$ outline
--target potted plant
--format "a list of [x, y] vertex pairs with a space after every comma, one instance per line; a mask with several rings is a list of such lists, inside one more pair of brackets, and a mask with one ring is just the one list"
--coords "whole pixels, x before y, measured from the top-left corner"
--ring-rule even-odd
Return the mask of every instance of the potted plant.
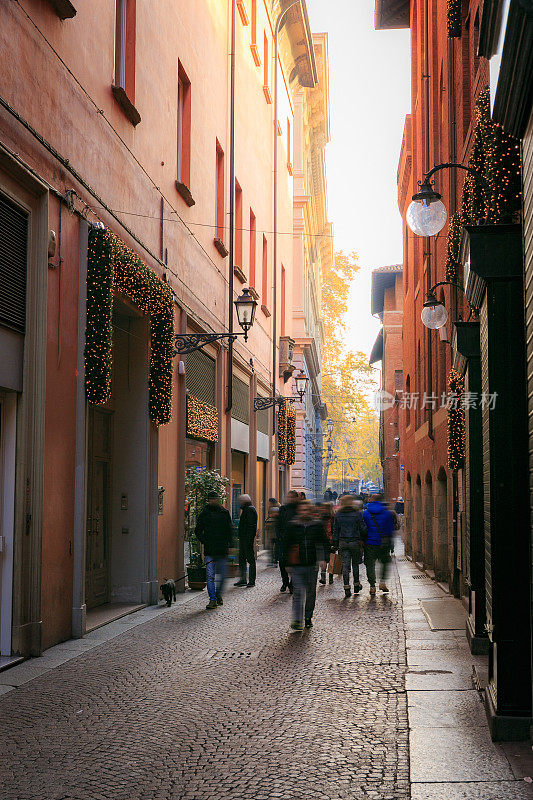
[[226, 499], [229, 480], [221, 476], [217, 470], [208, 470], [204, 468], [190, 467], [186, 471], [186, 479], [185, 483], [187, 507], [186, 534], [189, 562], [186, 566], [189, 589], [202, 590], [206, 585], [206, 570], [202, 546], [195, 534], [197, 516], [207, 504], [207, 496], [209, 492], [216, 491], [223, 503]]

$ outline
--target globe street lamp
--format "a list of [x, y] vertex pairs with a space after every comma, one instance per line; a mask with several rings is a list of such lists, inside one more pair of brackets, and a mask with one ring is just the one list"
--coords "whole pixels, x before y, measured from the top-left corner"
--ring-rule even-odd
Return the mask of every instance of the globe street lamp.
[[[421, 314], [421, 319], [424, 325], [428, 328], [436, 330], [442, 328], [446, 323], [448, 319], [448, 312], [444, 305], [437, 299], [435, 291], [439, 286], [446, 285], [450, 285], [460, 290], [466, 295], [464, 287], [452, 281], [442, 281], [437, 283], [428, 291]], [[468, 304], [473, 312], [477, 313], [475, 308], [469, 302], [466, 297]]]
[[424, 175], [424, 180], [418, 183], [420, 190], [413, 195], [406, 214], [406, 221], [411, 231], [417, 235], [426, 237], [435, 235], [443, 229], [447, 219], [447, 211], [439, 193], [435, 191], [430, 180], [434, 173], [443, 169], [457, 168], [464, 170], [470, 174], [486, 188], [487, 182], [477, 170], [459, 163], [449, 162], [437, 165]]

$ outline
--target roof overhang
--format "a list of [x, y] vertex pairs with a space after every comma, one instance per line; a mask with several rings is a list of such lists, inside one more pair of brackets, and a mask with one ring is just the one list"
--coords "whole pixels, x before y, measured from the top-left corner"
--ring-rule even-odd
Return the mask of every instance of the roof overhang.
[[383, 328], [381, 328], [376, 339], [372, 348], [371, 353], [369, 359], [369, 364], [372, 365], [375, 363], [382, 361], [383, 357], [384, 339]]
[[[291, 91], [295, 90], [297, 84], [302, 87], [313, 88], [318, 83], [318, 77], [311, 31], [306, 4], [306, 0], [301, 0], [288, 10], [280, 26], [279, 41], [279, 54], [287, 75]], [[272, 17], [274, 26], [279, 16], [290, 4], [292, 0], [272, 0]]]
[[372, 272], [371, 291], [371, 314], [382, 317], [384, 309], [384, 298], [386, 289], [394, 286], [397, 277], [402, 275], [403, 270], [402, 265], [394, 265], [390, 267], [377, 269]]
[[375, 5], [375, 30], [382, 30], [410, 28], [410, 4], [409, 0], [376, 0]]

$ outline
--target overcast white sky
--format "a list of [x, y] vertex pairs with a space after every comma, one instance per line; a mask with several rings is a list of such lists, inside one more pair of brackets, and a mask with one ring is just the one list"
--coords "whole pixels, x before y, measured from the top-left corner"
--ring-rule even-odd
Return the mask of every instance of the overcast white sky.
[[409, 30], [374, 31], [374, 0], [306, 0], [313, 32], [329, 33], [329, 47], [331, 140], [326, 149], [329, 217], [334, 224], [335, 250], [357, 250], [361, 271], [351, 291], [349, 318], [351, 347], [369, 353], [380, 326], [370, 315], [370, 276], [372, 268], [402, 262], [402, 228], [397, 203], [396, 176], [405, 116], [410, 110], [410, 49]]

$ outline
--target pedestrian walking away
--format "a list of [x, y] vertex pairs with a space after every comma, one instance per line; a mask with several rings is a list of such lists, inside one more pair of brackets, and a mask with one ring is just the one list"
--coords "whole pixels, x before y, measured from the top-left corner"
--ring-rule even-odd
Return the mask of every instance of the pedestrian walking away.
[[345, 597], [351, 597], [350, 576], [353, 571], [353, 585], [354, 593], [358, 594], [362, 588], [359, 576], [359, 566], [361, 558], [361, 549], [367, 537], [367, 530], [361, 513], [355, 505], [355, 498], [351, 495], [345, 495], [341, 498], [339, 510], [335, 516], [333, 534], [333, 549], [338, 550], [342, 560], [342, 569]]
[[372, 494], [363, 514], [363, 518], [367, 529], [367, 540], [365, 546], [365, 561], [371, 596], [376, 594], [376, 561], [381, 561], [381, 574], [379, 587], [382, 592], [389, 592], [386, 582], [391, 556], [391, 549], [393, 544], [394, 526], [392, 513], [384, 506], [382, 494]]
[[[333, 534], [334, 511], [332, 502], [326, 502], [317, 506], [318, 514], [324, 525], [326, 535], [332, 546]], [[324, 554], [324, 560], [320, 562], [320, 575], [319, 584], [326, 585], [326, 571], [329, 559], [329, 552]], [[329, 579], [329, 584], [333, 584], [334, 576], [330, 573], [328, 577]]]
[[[256, 576], [255, 541], [257, 530], [258, 515], [249, 495], [244, 494], [239, 496], [239, 504], [241, 508], [238, 531], [239, 541], [239, 552], [240, 580], [235, 583], [235, 586], [244, 586], [251, 587], [255, 586]], [[247, 578], [247, 568], [249, 564], [248, 579]]]
[[318, 561], [323, 558], [324, 552], [330, 550], [330, 543], [326, 535], [323, 523], [318, 517], [310, 501], [299, 501], [295, 517], [289, 525], [286, 539], [288, 560], [291, 565], [294, 587], [291, 629], [298, 631], [312, 627], [312, 619], [316, 601], [316, 595], [318, 571]]
[[288, 588], [291, 595], [293, 591], [293, 584], [287, 570], [287, 556], [286, 539], [288, 532], [288, 528], [297, 513], [299, 499], [298, 492], [294, 490], [290, 490], [287, 495], [287, 500], [285, 504], [281, 506], [277, 517], [276, 540], [276, 556], [279, 564], [282, 581], [282, 585], [280, 591], [285, 592]]
[[277, 518], [279, 513], [280, 505], [276, 498], [269, 498], [268, 504], [267, 515], [265, 522], [265, 529], [266, 533], [265, 540], [265, 546], [270, 554], [271, 566], [277, 566], [276, 541]]
[[207, 609], [211, 610], [223, 605], [222, 597], [226, 573], [227, 559], [233, 536], [233, 527], [229, 511], [222, 506], [220, 498], [216, 492], [208, 492], [208, 503], [198, 516], [195, 531], [197, 537], [204, 547], [204, 554], [206, 565], [206, 576], [209, 599]]

